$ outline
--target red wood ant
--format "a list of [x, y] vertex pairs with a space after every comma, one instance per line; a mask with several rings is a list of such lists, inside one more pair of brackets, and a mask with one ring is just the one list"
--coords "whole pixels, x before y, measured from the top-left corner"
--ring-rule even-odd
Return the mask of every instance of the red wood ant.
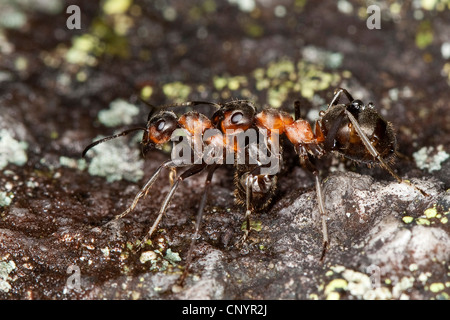
[[[378, 114], [372, 103], [364, 105], [362, 101], [354, 99], [347, 90], [339, 88], [325, 111], [320, 112], [320, 118], [316, 121], [314, 131], [307, 121], [300, 118], [300, 102], [295, 102], [295, 118], [283, 111], [268, 108], [258, 113], [252, 102], [245, 100], [235, 100], [224, 104], [200, 101], [193, 101], [180, 104], [170, 105], [163, 108], [195, 106], [203, 104], [213, 106], [217, 108], [211, 119], [195, 111], [190, 111], [178, 117], [173, 111], [163, 110], [154, 115], [149, 115], [146, 128], [138, 128], [130, 129], [116, 135], [104, 138], [91, 144], [84, 149], [83, 157], [90, 148], [100, 143], [140, 130], [144, 131], [142, 142], [144, 153], [151, 149], [160, 147], [171, 140], [172, 135], [176, 129], [182, 129], [190, 139], [190, 148], [195, 149], [195, 144], [201, 144], [203, 151], [205, 147], [211, 146], [236, 153], [242, 151], [234, 144], [228, 144], [223, 135], [228, 132], [237, 133], [244, 133], [251, 129], [264, 133], [266, 146], [272, 154], [281, 159], [281, 149], [274, 149], [274, 143], [282, 134], [292, 143], [303, 167], [314, 175], [318, 206], [322, 224], [323, 248], [320, 260], [323, 259], [329, 243], [325, 209], [319, 171], [311, 161], [312, 157], [320, 158], [329, 153], [335, 153], [357, 162], [380, 166], [388, 171], [397, 181], [410, 185], [425, 196], [427, 194], [406, 180], [401, 179], [391, 168], [390, 164], [394, 159], [397, 145], [393, 126]], [[259, 163], [251, 164], [247, 163], [239, 164], [234, 161], [235, 173], [235, 196], [237, 203], [244, 205], [246, 209], [245, 216], [246, 225], [243, 240], [247, 238], [250, 231], [250, 217], [252, 212], [261, 210], [268, 206], [275, 193], [277, 181], [277, 172], [270, 174], [264, 173], [265, 166]], [[187, 257], [185, 271], [180, 279], [180, 285], [184, 281], [190, 263], [196, 237], [197, 238], [209, 188], [214, 172], [223, 162], [208, 163], [202, 159], [200, 163], [192, 164], [174, 180], [171, 188], [164, 200], [155, 221], [143, 240], [141, 246], [152, 236], [166, 211], [171, 200], [180, 182], [206, 169], [207, 173], [204, 189], [197, 214], [195, 231]], [[163, 168], [177, 168], [187, 166], [172, 159], [163, 162], [135, 197], [130, 207], [113, 219], [119, 219], [133, 211], [139, 200], [147, 194], [161, 172]], [[339, 100], [343, 94], [350, 103], [339, 105]], [[208, 130], [216, 130], [207, 139], [203, 139]], [[245, 154], [249, 153], [249, 144], [243, 146]]]

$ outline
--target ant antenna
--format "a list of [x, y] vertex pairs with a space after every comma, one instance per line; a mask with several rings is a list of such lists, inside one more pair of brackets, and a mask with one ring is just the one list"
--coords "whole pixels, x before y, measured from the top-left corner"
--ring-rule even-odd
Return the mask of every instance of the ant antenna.
[[147, 129], [142, 127], [137, 127], [135, 128], [129, 129], [122, 132], [118, 134], [111, 136], [106, 137], [102, 139], [96, 141], [92, 143], [85, 148], [82, 153], [82, 157], [86, 157], [85, 156], [88, 150], [95, 146], [99, 144], [116, 138], [122, 136], [129, 134], [129, 133], [141, 130], [147, 132]]

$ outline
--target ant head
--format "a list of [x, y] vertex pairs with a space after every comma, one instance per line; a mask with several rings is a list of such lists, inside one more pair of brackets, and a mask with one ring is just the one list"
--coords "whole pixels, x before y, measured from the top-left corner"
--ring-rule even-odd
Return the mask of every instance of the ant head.
[[225, 104], [217, 111], [213, 114], [212, 121], [213, 125], [217, 128], [224, 132], [228, 130], [242, 130], [244, 131], [248, 129], [252, 126], [253, 121], [256, 111], [255, 107], [249, 101], [245, 100], [237, 100]]
[[173, 132], [178, 126], [177, 118], [175, 114], [171, 111], [161, 111], [155, 115], [151, 116], [147, 123], [147, 129], [142, 139], [143, 151], [144, 154], [155, 147], [158, 148], [163, 144], [169, 141]]

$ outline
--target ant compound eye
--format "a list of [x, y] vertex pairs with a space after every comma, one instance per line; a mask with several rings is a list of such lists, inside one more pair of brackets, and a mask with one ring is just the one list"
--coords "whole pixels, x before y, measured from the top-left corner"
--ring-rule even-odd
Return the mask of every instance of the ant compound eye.
[[236, 124], [240, 122], [243, 118], [243, 113], [241, 112], [237, 112], [233, 114], [231, 118], [231, 122], [232, 124]]
[[157, 131], [163, 131], [166, 124], [167, 123], [163, 120], [162, 120], [158, 122], [157, 127]]

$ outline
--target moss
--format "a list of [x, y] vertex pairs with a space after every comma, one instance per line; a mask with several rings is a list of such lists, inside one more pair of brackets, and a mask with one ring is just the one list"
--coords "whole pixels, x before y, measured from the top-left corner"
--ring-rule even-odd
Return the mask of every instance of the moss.
[[429, 226], [431, 224], [429, 220], [425, 218], [417, 218], [416, 221], [417, 224], [420, 225], [424, 225]]
[[435, 218], [437, 215], [437, 211], [436, 206], [435, 204], [432, 208], [428, 208], [424, 213], [427, 219]]
[[445, 289], [445, 285], [442, 283], [432, 283], [429, 287], [429, 288], [431, 292], [436, 293]]
[[181, 260], [179, 253], [173, 252], [170, 248], [166, 250], [166, 254], [163, 258], [167, 260], [174, 265], [177, 263], [175, 262], [180, 262]]
[[14, 261], [4, 262], [6, 261], [1, 261], [0, 264], [0, 291], [7, 292], [12, 288], [8, 280], [12, 280], [9, 276], [9, 275], [16, 267]]
[[[258, 232], [262, 230], [262, 225], [261, 221], [253, 220], [251, 220], [250, 223], [250, 229]], [[244, 221], [241, 227], [242, 232], [243, 231], [246, 230], [247, 226], [247, 225], [246, 221]]]
[[416, 40], [415, 38], [416, 45], [419, 49], [423, 49], [430, 45], [433, 41], [434, 38], [433, 31], [431, 24], [429, 21], [423, 21], [419, 26], [419, 27], [416, 34]]
[[102, 7], [104, 13], [108, 14], [108, 15], [125, 13], [129, 8], [133, 1], [131, 0], [105, 0]]
[[11, 204], [12, 200], [12, 194], [10, 193], [4, 192], [0, 192], [0, 207], [1, 207], [9, 206]]
[[73, 159], [68, 157], [62, 156], [61, 156], [59, 160], [61, 166], [68, 167], [68, 168], [77, 169], [82, 171], [86, 169], [87, 165], [86, 164], [86, 160], [84, 159]]
[[144, 263], [148, 261], [155, 261], [158, 257], [158, 255], [153, 251], [145, 251], [144, 253], [143, 251], [139, 259], [141, 263]]
[[[87, 156], [92, 158], [88, 166], [88, 172], [92, 175], [106, 177], [107, 181], [111, 182], [124, 179], [129, 181], [136, 182], [140, 180], [144, 175], [143, 168], [144, 162], [140, 155], [140, 151], [136, 148], [132, 148], [119, 139], [117, 139], [100, 144], [90, 150], [87, 154]], [[98, 136], [96, 140], [102, 138]]]
[[431, 147], [423, 147], [418, 151], [413, 154], [414, 159], [418, 167], [423, 170], [425, 169], [429, 171], [430, 173], [434, 171], [439, 171], [441, 168], [441, 164], [448, 159], [450, 156], [444, 149], [442, 144], [436, 147], [437, 148]]
[[339, 293], [337, 296], [336, 294], [338, 290], [347, 290], [348, 282], [343, 279], [339, 278], [333, 280], [329, 282], [327, 286], [325, 287], [324, 292], [327, 299], [339, 299]]
[[180, 102], [186, 101], [188, 97], [192, 90], [190, 86], [186, 85], [181, 82], [171, 82], [173, 83], [168, 83], [164, 84], [162, 88], [164, 93], [169, 100], [179, 103]]
[[404, 216], [402, 219], [404, 223], [408, 223], [406, 224], [413, 222], [414, 218], [410, 216]]
[[140, 95], [142, 99], [147, 100], [152, 96], [153, 92], [153, 88], [149, 85], [142, 87]]

